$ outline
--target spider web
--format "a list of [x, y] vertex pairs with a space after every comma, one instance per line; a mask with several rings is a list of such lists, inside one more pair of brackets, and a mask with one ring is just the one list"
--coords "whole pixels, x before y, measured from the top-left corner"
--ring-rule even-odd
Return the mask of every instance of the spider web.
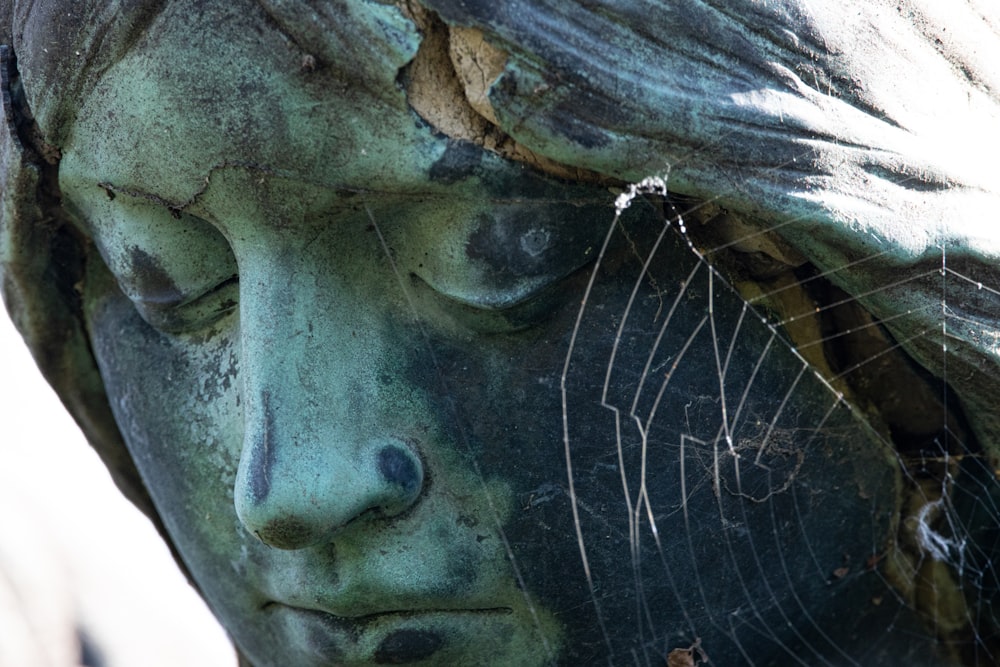
[[[772, 230], [749, 230], [722, 240], [700, 224], [717, 214], [707, 205], [669, 196], [664, 179], [648, 178], [621, 195], [580, 307], [561, 378], [567, 481], [582, 566], [610, 664], [715, 664], [889, 665], [894, 664], [997, 664], [996, 623], [992, 602], [998, 585], [993, 563], [996, 541], [998, 479], [975, 439], [955, 394], [965, 378], [950, 372], [949, 340], [997, 341], [997, 329], [975, 313], [995, 312], [1000, 289], [952, 262], [942, 241], [938, 264], [861, 295], [847, 295], [832, 284], [835, 274], [881, 258], [876, 253], [825, 273], [805, 263], [778, 271], [757, 253], [735, 251]], [[861, 301], [923, 288], [936, 280], [940, 296], [917, 307], [905, 299], [876, 320]], [[607, 582], [616, 581], [625, 562], [632, 573], [632, 590], [609, 596]], [[907, 349], [923, 356], [936, 349], [937, 378], [913, 362]], [[595, 511], [608, 488], [616, 488], [617, 507], [610, 517]], [[631, 285], [627, 300], [608, 300], [612, 283]], [[608, 258], [624, 247], [633, 257], [627, 268]], [[587, 421], [592, 413], [603, 414], [603, 428]], [[621, 548], [609, 556], [609, 532]]]

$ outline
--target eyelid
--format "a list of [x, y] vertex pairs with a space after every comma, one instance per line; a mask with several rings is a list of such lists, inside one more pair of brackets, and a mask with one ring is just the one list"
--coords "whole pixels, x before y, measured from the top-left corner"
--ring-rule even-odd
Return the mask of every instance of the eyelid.
[[175, 309], [193, 305], [210, 296], [215, 292], [233, 283], [239, 283], [238, 275], [234, 274], [228, 278], [205, 290], [193, 295], [185, 295], [178, 292], [166, 298], [159, 298], [153, 295], [137, 295], [132, 299], [138, 304], [142, 304], [145, 308]]
[[515, 333], [539, 324], [557, 312], [561, 304], [571, 301], [564, 293], [567, 283], [588, 269], [589, 263], [553, 281], [549, 281], [514, 301], [508, 301], [497, 307], [485, 307], [479, 303], [458, 298], [437, 289], [415, 273], [410, 275], [417, 297], [417, 306], [425, 314], [436, 313], [445, 315], [448, 320], [466, 330], [482, 334]]
[[201, 329], [210, 326], [235, 310], [238, 305], [238, 294], [239, 280], [238, 275], [234, 275], [208, 290], [190, 298], [170, 301], [164, 300], [152, 300], [139, 297], [132, 299], [143, 318], [156, 329], [169, 333], [179, 333], [185, 331]]
[[[549, 245], [544, 253], [537, 253], [536, 260], [530, 267], [517, 265], [517, 255], [503, 250], [505, 238], [488, 248], [495, 254], [488, 262], [480, 260], [486, 253], [478, 252], [474, 258], [454, 261], [449, 254], [435, 255], [427, 253], [420, 257], [412, 271], [426, 285], [445, 298], [471, 308], [501, 313], [517, 308], [532, 301], [549, 289], [593, 263], [596, 257], [596, 243], [588, 242], [587, 235], [581, 233], [578, 238], [562, 239]], [[467, 258], [470, 254], [467, 244], [465, 252]], [[601, 233], [607, 228], [602, 224]]]
[[583, 205], [565, 200], [526, 200], [514, 202], [475, 202], [449, 210], [435, 209], [417, 213], [417, 234], [400, 233], [391, 243], [398, 250], [401, 263], [441, 295], [465, 306], [482, 310], [503, 313], [529, 302], [548, 288], [592, 262], [608, 229], [609, 215], [605, 205]]
[[443, 297], [460, 304], [481, 310], [502, 313], [516, 309], [534, 300], [559, 284], [567, 278], [590, 264], [589, 260], [579, 266], [571, 267], [560, 273], [534, 277], [529, 280], [523, 280], [507, 288], [470, 290], [464, 294], [455, 293], [454, 289], [442, 288], [434, 285], [422, 277], [417, 276], [432, 289]]

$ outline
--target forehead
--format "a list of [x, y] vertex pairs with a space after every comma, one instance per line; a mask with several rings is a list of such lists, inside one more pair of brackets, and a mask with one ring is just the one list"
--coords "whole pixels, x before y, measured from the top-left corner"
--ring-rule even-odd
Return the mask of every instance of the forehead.
[[250, 3], [209, 3], [211, 10], [202, 9], [203, 2], [172, 2], [121, 60], [108, 69], [84, 98], [63, 154], [60, 179], [71, 188], [76, 179], [93, 186], [95, 179], [125, 189], [151, 189], [168, 202], [185, 202], [204, 187], [206, 177], [219, 168], [236, 166], [340, 189], [374, 191], [425, 188], [434, 164], [439, 164], [449, 146], [409, 110], [403, 90], [395, 82], [401, 68], [414, 57], [420, 34], [396, 7], [365, 2], [368, 14], [355, 22], [356, 38], [365, 41], [365, 63], [354, 63], [344, 41], [332, 41], [326, 54], [313, 54], [299, 45], [296, 35], [287, 34], [261, 9]]

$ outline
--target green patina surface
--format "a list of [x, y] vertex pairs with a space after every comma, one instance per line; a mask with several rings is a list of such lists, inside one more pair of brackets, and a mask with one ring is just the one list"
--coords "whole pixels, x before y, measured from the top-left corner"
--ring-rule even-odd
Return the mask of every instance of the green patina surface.
[[[990, 59], [944, 36], [930, 7], [902, 19], [888, 2], [859, 3], [856, 16], [839, 8], [680, 8], [668, 3], [598, 12], [553, 0], [519, 11], [485, 2], [205, 2], [182, 0], [168, 3], [39, 3], [30, 11], [5, 2], [0, 17], [19, 58], [12, 120], [1, 149], [5, 178], [1, 246], [5, 299], [44, 369], [130, 496], [151, 514], [246, 657], [257, 666], [391, 663], [533, 665], [599, 662], [689, 637], [689, 612], [738, 613], [725, 591], [689, 589], [712, 571], [749, 594], [805, 606], [820, 623], [852, 614], [829, 651], [854, 650], [883, 619], [902, 628], [887, 649], [932, 661], [910, 611], [868, 605], [884, 584], [871, 575], [842, 590], [805, 570], [752, 582], [742, 577], [761, 557], [749, 535], [766, 524], [777, 551], [823, 545], [823, 566], [874, 547], [892, 550], [894, 584], [949, 638], [969, 630], [953, 570], [914, 564], [921, 547], [912, 520], [938, 496], [904, 486], [895, 449], [844, 409], [827, 432], [800, 440], [801, 424], [781, 425], [782, 441], [767, 451], [761, 415], [722, 454], [758, 448], [774, 468], [748, 470], [747, 485], [779, 480], [759, 498], [717, 471], [680, 503], [659, 506], [672, 543], [655, 553], [629, 536], [634, 524], [619, 511], [632, 469], [646, 471], [646, 435], [615, 453], [606, 397], [632, 390], [664, 310], [693, 258], [680, 244], [641, 281], [631, 274], [656, 247], [663, 206], [614, 222], [610, 186], [662, 173], [679, 195], [712, 200], [714, 215], [691, 214], [704, 228], [728, 216], [767, 238], [744, 255], [765, 254], [786, 280], [807, 261], [874, 314], [930, 373], [949, 379], [989, 464], [997, 457], [995, 298], [964, 299], [945, 365], [937, 336], [914, 336], [938, 323], [940, 247], [969, 276], [996, 263], [997, 237], [983, 223], [997, 208], [996, 180], [953, 148], [974, 138], [991, 156], [1000, 145]], [[702, 343], [671, 388], [686, 383], [661, 412], [711, 443], [715, 400], [701, 387], [724, 373]], [[847, 388], [884, 436], [914, 415], [880, 397], [875, 372]], [[790, 354], [766, 368], [746, 412], [774, 410], [797, 361]], [[679, 583], [648, 577], [653, 602], [642, 598], [637, 556], [675, 557]], [[658, 458], [648, 473], [669, 491], [686, 484], [683, 447], [678, 459]], [[831, 396], [812, 375], [788, 411], [806, 420]], [[845, 345], [837, 369], [891, 352], [882, 338]], [[744, 377], [768, 354], [763, 327], [732, 358]], [[562, 429], [561, 374], [580, 379], [578, 421]], [[567, 501], [564, 438], [579, 437], [578, 497]], [[678, 312], [679, 347], [707, 307], [696, 293]], [[729, 551], [719, 550], [716, 524], [691, 531], [687, 512], [721, 512]], [[743, 303], [727, 292], [716, 301], [720, 328], [737, 327]], [[794, 530], [776, 526], [761, 498], [816, 523]], [[705, 644], [716, 661], [744, 656], [721, 631]], [[732, 270], [737, 282], [765, 284], [737, 248]], [[620, 335], [616, 313], [633, 304], [649, 320]], [[884, 376], [926, 384], [895, 355]], [[614, 382], [602, 359], [615, 335], [623, 340]], [[978, 36], [975, 17], [962, 9], [949, 27]], [[844, 516], [864, 516], [872, 536], [848, 532]], [[933, 73], [939, 94], [930, 97], [911, 72]], [[647, 642], [645, 612], [666, 628], [656, 642]], [[610, 240], [592, 293], [587, 280], [607, 236]], [[868, 320], [861, 309], [840, 315], [844, 331]], [[823, 644], [804, 623], [787, 641]], [[481, 97], [469, 98], [470, 70], [482, 74]], [[677, 434], [669, 430], [656, 443], [674, 453]], [[935, 435], [911, 423], [910, 441]], [[596, 305], [576, 319], [585, 292]], [[624, 464], [642, 443], [642, 466]], [[579, 354], [562, 365], [579, 332]], [[590, 547], [586, 577], [578, 557]]]

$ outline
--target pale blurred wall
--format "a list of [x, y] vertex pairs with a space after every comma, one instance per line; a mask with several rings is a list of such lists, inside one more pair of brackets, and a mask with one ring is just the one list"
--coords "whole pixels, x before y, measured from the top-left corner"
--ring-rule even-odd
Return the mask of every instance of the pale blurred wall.
[[237, 663], [225, 634], [177, 569], [149, 521], [120, 496], [109, 476], [34, 365], [4, 310], [0, 310], [0, 667], [60, 667], [77, 664], [72, 623], [75, 615], [109, 667], [231, 667]]

